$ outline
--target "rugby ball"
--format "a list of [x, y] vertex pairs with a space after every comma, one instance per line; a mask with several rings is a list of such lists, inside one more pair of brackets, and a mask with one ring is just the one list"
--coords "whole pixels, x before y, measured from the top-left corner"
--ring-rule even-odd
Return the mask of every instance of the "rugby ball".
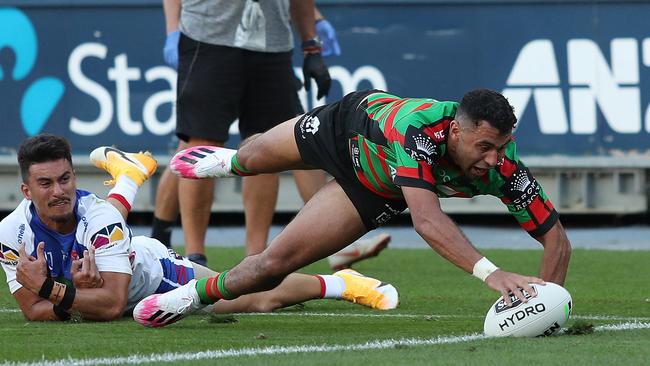
[[500, 337], [508, 336], [517, 337], [534, 337], [549, 336], [558, 332], [568, 319], [572, 309], [572, 299], [568, 291], [561, 286], [554, 283], [546, 282], [546, 285], [530, 284], [538, 296], [534, 297], [524, 291], [525, 296], [529, 301], [525, 303], [512, 294], [509, 295], [513, 305], [508, 307], [501, 296], [489, 309], [485, 318], [484, 327], [484, 333], [489, 336]]

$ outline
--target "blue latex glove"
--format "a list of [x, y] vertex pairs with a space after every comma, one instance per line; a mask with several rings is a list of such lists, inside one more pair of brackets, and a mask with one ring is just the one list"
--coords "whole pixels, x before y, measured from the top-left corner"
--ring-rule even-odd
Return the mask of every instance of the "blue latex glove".
[[178, 67], [178, 47], [180, 36], [180, 31], [177, 30], [167, 34], [167, 36], [163, 51], [164, 60], [166, 64], [175, 69], [179, 68]]
[[322, 56], [327, 57], [333, 55], [338, 56], [342, 53], [336, 36], [336, 32], [330, 22], [325, 19], [321, 19], [316, 22], [316, 29], [318, 36], [322, 42]]

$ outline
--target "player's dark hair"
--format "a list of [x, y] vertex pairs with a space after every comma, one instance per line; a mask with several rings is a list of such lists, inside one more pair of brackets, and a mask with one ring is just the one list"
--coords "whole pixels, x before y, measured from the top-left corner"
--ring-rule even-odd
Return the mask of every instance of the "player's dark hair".
[[35, 163], [40, 163], [65, 159], [72, 165], [71, 152], [71, 146], [65, 138], [49, 134], [40, 134], [23, 141], [19, 148], [18, 155], [18, 161], [20, 168], [23, 182], [27, 182], [29, 174], [29, 167]]
[[517, 120], [514, 114], [514, 109], [503, 95], [495, 91], [487, 89], [477, 89], [466, 93], [462, 99], [456, 113], [456, 120], [469, 121], [476, 127], [481, 120], [485, 120], [492, 126], [498, 130], [501, 135], [509, 134], [516, 124]]

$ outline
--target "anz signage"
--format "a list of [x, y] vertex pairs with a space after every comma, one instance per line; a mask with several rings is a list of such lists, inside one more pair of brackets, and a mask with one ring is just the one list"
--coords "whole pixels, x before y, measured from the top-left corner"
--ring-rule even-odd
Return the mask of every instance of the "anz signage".
[[[533, 2], [483, 4], [472, 2], [439, 6], [440, 1], [406, 3], [398, 8], [379, 1], [352, 7], [325, 1], [320, 8], [337, 30], [343, 54], [326, 60], [334, 83], [327, 100], [317, 100], [303, 89], [298, 93], [306, 110], [333, 101], [354, 90], [375, 88], [410, 97], [431, 97], [441, 100], [458, 100], [469, 88], [486, 87], [502, 91], [508, 97], [520, 121], [515, 134], [524, 155], [621, 155], [650, 152], [650, 38], [644, 15], [650, 13], [650, 3], [635, 2], [608, 4]], [[176, 71], [163, 64], [164, 20], [159, 1], [127, 7], [124, 1], [114, 6], [69, 6], [56, 7], [54, 1], [48, 6], [0, 7], [0, 126], [0, 154], [14, 151], [22, 139], [45, 131], [69, 137], [77, 154], [84, 154], [97, 145], [113, 144], [129, 150], [148, 149], [159, 154], [174, 148]], [[299, 53], [294, 58], [296, 73], [301, 78]]]
[[506, 87], [503, 91], [517, 112], [517, 117], [521, 118], [529, 105], [537, 115], [540, 131], [546, 135], [560, 135], [570, 133], [584, 135], [594, 134], [598, 130], [597, 111], [601, 112], [608, 127], [617, 134], [629, 134], [650, 133], [650, 106], [641, 104], [640, 67], [650, 67], [650, 37], [639, 41], [633, 38], [613, 38], [610, 43], [610, 54], [607, 58], [596, 42], [589, 39], [571, 39], [566, 43], [568, 88], [561, 88], [559, 68], [552, 40], [546, 39], [532, 40], [521, 49], [506, 82]]

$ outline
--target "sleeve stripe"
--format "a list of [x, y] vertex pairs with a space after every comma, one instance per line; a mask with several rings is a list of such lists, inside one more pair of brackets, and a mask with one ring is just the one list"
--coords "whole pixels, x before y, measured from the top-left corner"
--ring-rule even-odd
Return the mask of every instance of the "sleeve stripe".
[[500, 168], [499, 171], [505, 178], [510, 178], [515, 171], [517, 167], [515, 163], [507, 158], [504, 158]]
[[550, 212], [544, 204], [539, 196], [530, 203], [529, 208], [530, 211], [538, 223], [544, 223], [549, 216]]
[[406, 178], [410, 178], [419, 179], [419, 173], [418, 168], [414, 168], [403, 166], [398, 166], [397, 168], [396, 179], [398, 176], [402, 176]]

